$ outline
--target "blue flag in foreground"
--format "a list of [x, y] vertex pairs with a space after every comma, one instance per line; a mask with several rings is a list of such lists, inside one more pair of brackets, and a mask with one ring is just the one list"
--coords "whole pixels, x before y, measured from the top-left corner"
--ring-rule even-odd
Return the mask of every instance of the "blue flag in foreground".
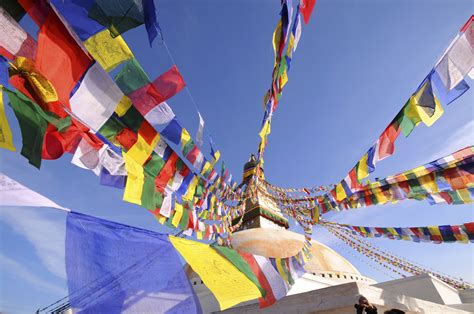
[[79, 313], [196, 313], [201, 311], [199, 305], [184, 271], [183, 266], [178, 254], [170, 242], [167, 235], [161, 234], [112, 222], [77, 213], [70, 212], [67, 219], [66, 244], [66, 268], [70, 307]]

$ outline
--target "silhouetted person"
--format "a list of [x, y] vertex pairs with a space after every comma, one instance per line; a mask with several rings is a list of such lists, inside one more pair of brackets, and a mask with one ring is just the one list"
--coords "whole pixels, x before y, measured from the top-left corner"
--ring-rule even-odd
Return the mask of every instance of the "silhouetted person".
[[373, 305], [363, 296], [361, 296], [358, 301], [358, 304], [353, 305], [356, 309], [356, 314], [365, 314], [363, 313], [370, 314], [377, 314], [377, 308]]

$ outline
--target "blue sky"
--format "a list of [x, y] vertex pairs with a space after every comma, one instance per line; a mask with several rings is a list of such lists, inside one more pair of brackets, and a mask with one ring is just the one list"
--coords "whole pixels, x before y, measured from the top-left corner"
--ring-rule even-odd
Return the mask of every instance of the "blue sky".
[[[304, 187], [338, 182], [367, 150], [431, 69], [474, 9], [471, 1], [426, 1], [390, 0], [380, 1], [318, 0], [310, 24], [303, 27], [302, 37], [294, 57], [288, 83], [274, 117], [265, 158], [265, 172], [268, 182], [285, 187]], [[159, 21], [168, 46], [206, 122], [207, 134], [211, 133], [234, 177], [240, 180], [243, 164], [257, 148], [259, 127], [262, 119], [262, 98], [270, 83], [273, 64], [271, 37], [278, 19], [279, 1], [262, 0], [258, 1], [177, 1], [156, 1]], [[0, 310], [15, 313], [29, 312], [67, 295], [64, 275], [64, 213], [49, 209], [0, 208]], [[144, 209], [121, 201], [123, 191], [100, 186], [95, 175], [70, 164], [71, 154], [54, 161], [44, 161], [40, 172], [18, 154], [0, 150], [0, 163], [2, 172], [60, 204], [73, 210], [132, 225], [159, 231], [164, 230]], [[418, 126], [409, 138], [399, 137], [395, 155], [379, 163], [374, 176], [381, 177], [413, 168], [473, 143], [473, 113], [474, 94], [472, 89], [445, 109], [445, 114], [432, 127]], [[473, 207], [468, 205], [431, 206], [425, 202], [407, 201], [399, 204], [357, 209], [326, 215], [329, 220], [359, 225], [380, 226], [404, 226], [458, 224], [474, 220]], [[377, 239], [370, 242], [433, 269], [474, 281], [472, 245], [452, 244], [441, 245]], [[156, 42], [150, 49], [144, 27], [138, 27], [123, 36], [150, 77], [155, 77], [173, 65], [163, 46]], [[367, 265], [368, 260], [352, 251], [323, 230], [315, 227], [314, 238], [329, 245], [353, 263], [365, 275], [382, 282], [391, 278]], [[179, 120], [194, 136], [198, 123], [198, 116], [187, 93], [182, 92], [169, 101]], [[11, 108], [7, 107], [7, 115], [13, 130], [16, 147], [21, 150], [20, 132]], [[30, 32], [36, 30], [26, 18], [21, 24]]]

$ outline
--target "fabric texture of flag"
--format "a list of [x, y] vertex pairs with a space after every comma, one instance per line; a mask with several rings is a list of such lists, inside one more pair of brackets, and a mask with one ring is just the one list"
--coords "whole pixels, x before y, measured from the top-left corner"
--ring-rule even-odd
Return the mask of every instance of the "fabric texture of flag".
[[69, 295], [69, 302], [72, 309], [84, 313], [148, 313], [152, 312], [175, 313], [198, 313], [202, 311], [184, 270], [178, 254], [171, 244], [167, 235], [116, 223], [73, 212], [68, 214], [66, 226], [66, 270]]
[[0, 7], [0, 54], [4, 55], [12, 60], [16, 56], [22, 56], [33, 60], [35, 58], [36, 50], [36, 44], [33, 38], [27, 33], [23, 29], [8, 13], [3, 7]]

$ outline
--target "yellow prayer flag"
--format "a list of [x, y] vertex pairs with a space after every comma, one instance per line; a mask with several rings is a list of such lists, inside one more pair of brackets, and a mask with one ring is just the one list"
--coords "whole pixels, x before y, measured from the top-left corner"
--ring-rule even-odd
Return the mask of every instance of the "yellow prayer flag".
[[280, 19], [274, 31], [273, 36], [273, 47], [275, 55], [275, 64], [276, 62], [277, 50], [278, 50], [280, 45], [282, 28], [282, 23]]
[[431, 193], [438, 193], [439, 191], [438, 187], [435, 180], [434, 179], [434, 175], [433, 175], [427, 174], [429, 175], [425, 175], [418, 177], [418, 180], [422, 187], [427, 191]]
[[369, 176], [368, 167], [368, 155], [367, 153], [363, 155], [358, 164], [357, 171], [357, 178], [360, 183], [361, 181], [361, 180]]
[[0, 85], [0, 147], [12, 151], [16, 151], [16, 149], [13, 143], [12, 134], [12, 132], [5, 114], [3, 99], [3, 90], [2, 92], [3, 87], [4, 86]]
[[283, 87], [287, 84], [288, 80], [287, 72], [286, 67], [281, 75], [281, 84], [280, 88], [283, 89]]
[[175, 203], [175, 209], [174, 207], [175, 212], [172, 221], [172, 225], [177, 228], [181, 220], [183, 213], [183, 207], [181, 204], [177, 203]]
[[132, 52], [126, 43], [120, 35], [114, 38], [111, 35], [109, 30], [105, 29], [87, 39], [84, 43], [84, 45], [93, 58], [108, 72], [116, 68], [119, 64], [134, 57]]
[[[419, 90], [415, 93], [413, 98], [417, 105], [416, 108], [417, 108], [418, 114], [421, 119], [425, 124], [425, 125], [429, 127], [443, 115], [444, 111], [439, 102], [437, 98], [434, 94], [431, 88], [429, 81], [426, 81]], [[434, 114], [430, 117], [423, 107], [427, 105], [423, 102], [429, 102], [433, 99], [435, 108], [434, 109]], [[428, 98], [432, 97], [432, 99]]]
[[123, 152], [123, 155], [125, 163], [125, 167], [128, 175], [124, 193], [123, 200], [132, 203], [136, 204], [141, 205], [141, 197], [143, 189], [144, 182], [144, 178], [143, 167], [136, 162], [128, 153]]
[[43, 75], [36, 70], [33, 61], [24, 57], [16, 57], [11, 67], [13, 74], [19, 74], [24, 77], [29, 82], [31, 87], [36, 93], [39, 98], [46, 103], [53, 102], [58, 100], [58, 96], [56, 91], [54, 87], [51, 82], [46, 79]]
[[345, 191], [341, 183], [339, 183], [336, 187], [336, 197], [337, 201], [340, 201], [346, 198], [347, 196]]
[[132, 105], [131, 101], [128, 97], [124, 95], [120, 101], [115, 109], [115, 113], [120, 117], [124, 116], [128, 110], [129, 110]]
[[199, 180], [199, 178], [198, 176], [194, 176], [191, 182], [188, 187], [186, 194], [183, 197], [183, 199], [190, 201], [193, 199], [195, 192], [195, 190]]
[[183, 128], [181, 134], [181, 143], [183, 146], [187, 144], [191, 138], [190, 134], [188, 133], [186, 129]]
[[468, 204], [472, 203], [472, 201], [469, 190], [467, 189], [460, 189], [455, 191], [459, 197], [463, 202], [464, 204]]
[[401, 234], [400, 234], [393, 228], [387, 228], [387, 229], [392, 235], [397, 236], [401, 236]]
[[135, 143], [128, 151], [127, 154], [136, 161], [139, 165], [143, 165], [149, 157], [153, 151], [154, 148], [157, 144], [160, 139], [160, 136], [157, 132], [151, 143], [149, 143], [138, 133], [137, 141]]
[[256, 285], [251, 281], [229, 261], [214, 250], [209, 245], [185, 239], [170, 236], [170, 241], [191, 267], [199, 276], [206, 286], [214, 295], [219, 303], [221, 311], [243, 302], [256, 299], [262, 296]]
[[388, 199], [384, 192], [380, 189], [376, 189], [378, 190], [374, 193], [374, 195], [376, 199], [378, 204], [384, 204], [388, 202]]
[[441, 234], [439, 228], [436, 226], [428, 226], [429, 231], [431, 235], [437, 236], [441, 236]]
[[201, 175], [205, 174], [211, 167], [211, 163], [210, 163], [207, 161], [206, 161], [201, 172]]

